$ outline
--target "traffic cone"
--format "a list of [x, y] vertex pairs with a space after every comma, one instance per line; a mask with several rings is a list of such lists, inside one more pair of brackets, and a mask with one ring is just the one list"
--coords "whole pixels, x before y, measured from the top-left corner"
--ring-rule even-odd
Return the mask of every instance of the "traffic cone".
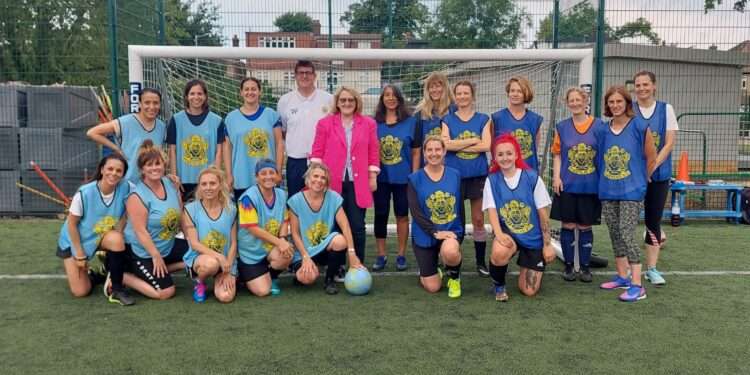
[[687, 151], [682, 151], [681, 154], [679, 163], [678, 167], [677, 180], [685, 182], [690, 181], [688, 155]]

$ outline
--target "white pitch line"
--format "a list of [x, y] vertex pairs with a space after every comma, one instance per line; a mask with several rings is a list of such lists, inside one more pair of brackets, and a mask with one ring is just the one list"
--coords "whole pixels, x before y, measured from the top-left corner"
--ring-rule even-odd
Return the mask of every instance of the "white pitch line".
[[[730, 270], [720, 270], [716, 271], [668, 271], [662, 272], [663, 275], [672, 276], [750, 276], [750, 271]], [[0, 280], [37, 280], [60, 279], [65, 279], [65, 274], [20, 274], [14, 275], [0, 274]], [[403, 272], [372, 272], [373, 276], [400, 277], [408, 276], [409, 277], [415, 277], [416, 273], [408, 270]], [[617, 273], [614, 271], [592, 271], [594, 275], [610, 276]], [[562, 273], [558, 271], [546, 271], [545, 274], [552, 275], [561, 275]], [[476, 272], [462, 272], [462, 275], [478, 276]], [[184, 273], [180, 272], [172, 275], [177, 276], [184, 277]], [[289, 273], [279, 276], [283, 278], [292, 276]], [[511, 275], [518, 275], [518, 271], [508, 272]]]

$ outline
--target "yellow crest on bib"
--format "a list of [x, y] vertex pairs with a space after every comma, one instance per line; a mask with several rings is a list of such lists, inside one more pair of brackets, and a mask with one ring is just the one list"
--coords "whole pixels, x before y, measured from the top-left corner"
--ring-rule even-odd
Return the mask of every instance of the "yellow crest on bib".
[[212, 250], [218, 253], [222, 253], [227, 241], [226, 237], [220, 232], [216, 230], [210, 230], [207, 234], [203, 239], [202, 238], [200, 242]]
[[246, 146], [247, 150], [247, 154], [249, 157], [258, 158], [268, 157], [269, 151], [269, 138], [266, 132], [259, 128], [255, 128], [248, 132], [247, 132], [243, 140]]
[[533, 138], [530, 133], [523, 129], [515, 129], [511, 134], [515, 137], [519, 144], [521, 151], [523, 159], [526, 159], [532, 156], [532, 146]]
[[97, 235], [97, 239], [96, 243], [98, 244], [101, 240], [104, 234], [113, 229], [117, 223], [117, 219], [111, 216], [104, 216], [94, 225], [93, 232]]
[[448, 224], [456, 218], [456, 213], [454, 212], [454, 208], [457, 198], [449, 193], [437, 190], [427, 198], [426, 203], [431, 212], [431, 221], [436, 224]]
[[571, 173], [579, 175], [587, 175], [592, 173], [595, 171], [594, 160], [596, 153], [592, 146], [583, 143], [579, 143], [569, 149], [567, 155], [569, 164], [568, 169]]
[[[460, 151], [455, 154], [461, 159], [470, 160], [475, 159], [479, 157], [479, 153], [467, 152]], [[480, 138], [479, 135], [469, 130], [465, 130], [464, 132], [460, 133], [456, 139], [459, 140], [469, 139], [476, 138]]]
[[628, 177], [631, 173], [628, 167], [631, 156], [626, 150], [615, 145], [610, 148], [604, 155], [605, 167], [604, 176], [612, 180], [619, 180]]
[[402, 162], [401, 151], [403, 143], [400, 139], [391, 135], [387, 135], [387, 136], [380, 138], [380, 159], [382, 164], [387, 165], [394, 165]]
[[199, 135], [193, 135], [182, 142], [183, 155], [182, 158], [184, 163], [191, 166], [202, 166], [208, 164], [208, 150], [209, 146], [207, 141]]
[[657, 151], [659, 151], [659, 149], [661, 142], [661, 138], [659, 133], [655, 131], [651, 131], [651, 134], [654, 141], [654, 145]]
[[438, 126], [429, 131], [425, 137], [425, 138], [429, 136], [441, 136], [442, 132], [442, 130], [440, 126]]
[[528, 233], [534, 226], [530, 221], [531, 208], [524, 203], [517, 200], [512, 200], [505, 204], [500, 210], [500, 214], [509, 230], [513, 233], [518, 234]]
[[168, 240], [172, 239], [176, 235], [180, 228], [179, 224], [179, 220], [180, 216], [178, 210], [173, 208], [169, 208], [161, 219], [160, 224], [162, 228], [161, 232], [159, 234], [159, 238], [163, 240]]
[[329, 232], [328, 226], [322, 221], [318, 221], [307, 229], [305, 233], [307, 238], [309, 242], [312, 246], [316, 246], [322, 242], [325, 239]]
[[[266, 231], [275, 237], [279, 236], [281, 226], [279, 222], [275, 219], [270, 219], [264, 227]], [[274, 245], [268, 242], [264, 242], [263, 247], [268, 253], [272, 249]]]

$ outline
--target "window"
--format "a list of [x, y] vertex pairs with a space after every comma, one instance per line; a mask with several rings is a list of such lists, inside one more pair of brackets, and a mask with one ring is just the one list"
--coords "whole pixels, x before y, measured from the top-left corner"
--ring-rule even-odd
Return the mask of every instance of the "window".
[[747, 78], [743, 78], [741, 84], [741, 86], [743, 90], [747, 90], [747, 83], [748, 79]]
[[270, 82], [270, 72], [266, 71], [255, 71], [254, 73], [253, 71], [253, 76], [262, 82]]
[[289, 88], [290, 88], [294, 86], [295, 76], [293, 71], [285, 71], [283, 74], [283, 83], [284, 87]]
[[360, 49], [370, 49], [371, 47], [371, 42], [369, 41], [359, 41], [357, 44], [357, 48]]
[[295, 48], [296, 42], [295, 38], [287, 36], [283, 37], [278, 37], [267, 36], [263, 37], [259, 37], [258, 46], [265, 48]]

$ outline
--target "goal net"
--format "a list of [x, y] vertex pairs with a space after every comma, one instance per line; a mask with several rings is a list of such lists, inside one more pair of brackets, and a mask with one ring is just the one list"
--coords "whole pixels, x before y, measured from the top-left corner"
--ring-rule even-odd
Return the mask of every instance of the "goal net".
[[253, 76], [263, 82], [262, 104], [274, 108], [280, 96], [295, 88], [294, 64], [301, 59], [314, 61], [317, 74], [317, 87], [332, 92], [342, 85], [351, 87], [361, 92], [364, 102], [363, 114], [373, 115], [382, 86], [389, 83], [400, 87], [409, 105], [415, 106], [423, 96], [423, 80], [432, 72], [437, 71], [446, 74], [451, 85], [461, 80], [469, 80], [476, 85], [476, 111], [490, 114], [507, 106], [505, 84], [512, 76], [524, 76], [532, 82], [535, 94], [529, 108], [545, 117], [538, 150], [545, 180], [550, 176], [551, 164], [548, 151], [552, 138], [550, 130], [554, 123], [568, 116], [563, 97], [567, 88], [578, 85], [590, 91], [592, 75], [592, 50], [586, 49], [537, 50], [533, 49], [510, 50], [347, 49], [189, 47], [161, 46], [129, 46], [129, 78], [131, 90], [131, 111], [137, 110], [137, 97], [133, 95], [142, 87], [155, 87], [164, 95], [162, 115], [165, 119], [184, 108], [182, 98], [185, 82], [198, 77], [207, 83], [210, 108], [222, 116], [241, 105], [239, 94], [239, 82], [245, 77]]

